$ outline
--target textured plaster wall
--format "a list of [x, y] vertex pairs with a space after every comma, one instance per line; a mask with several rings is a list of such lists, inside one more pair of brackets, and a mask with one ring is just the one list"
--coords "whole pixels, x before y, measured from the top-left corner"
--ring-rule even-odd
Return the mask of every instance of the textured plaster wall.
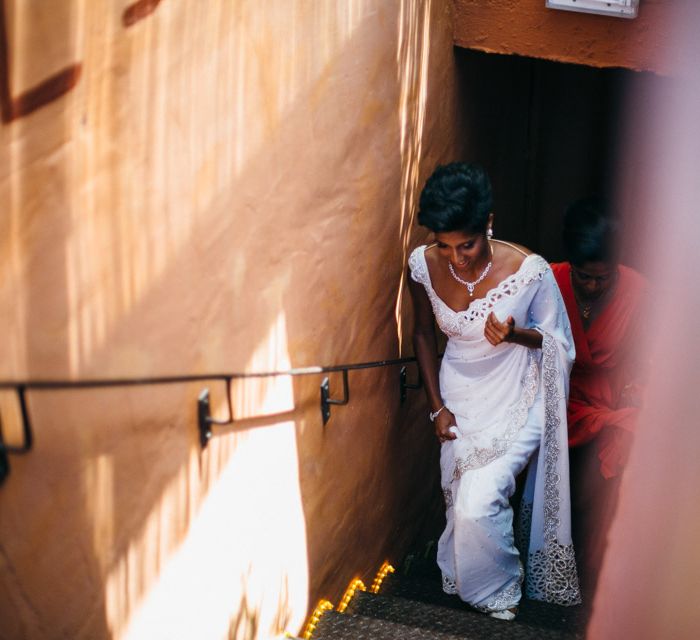
[[695, 0], [641, 0], [638, 18], [631, 20], [599, 15], [547, 9], [544, 0], [453, 0], [455, 16], [454, 38], [457, 45], [494, 53], [515, 54], [600, 67], [622, 67], [670, 74], [678, 65], [678, 50], [673, 48], [672, 15], [679, 5], [691, 3]]
[[[133, 377], [264, 370], [389, 358], [409, 352], [402, 273], [408, 252], [418, 241], [413, 220], [416, 191], [436, 163], [459, 156], [450, 2], [446, 0], [346, 0], [342, 2], [185, 0], [4, 2], [0, 6], [0, 379]], [[318, 411], [318, 377], [258, 381], [233, 387], [236, 426], [221, 428], [204, 453], [199, 448], [195, 420], [197, 394], [209, 385], [217, 416], [225, 415], [225, 394], [221, 383], [28, 393], [36, 446], [27, 456], [11, 456], [11, 473], [0, 490], [0, 638], [263, 638], [299, 628], [309, 608], [321, 595], [337, 600], [352, 576], [369, 581], [381, 562], [404, 553], [435, 494], [436, 451], [419, 393], [400, 408], [397, 369], [350, 373], [351, 405], [336, 408], [325, 430]], [[17, 440], [12, 394], [2, 393], [4, 440]], [[331, 379], [332, 392], [340, 394], [340, 378]]]

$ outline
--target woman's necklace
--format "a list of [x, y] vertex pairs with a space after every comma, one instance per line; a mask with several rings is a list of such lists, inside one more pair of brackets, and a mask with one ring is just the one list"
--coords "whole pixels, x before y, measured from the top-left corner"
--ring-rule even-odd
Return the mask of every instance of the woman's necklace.
[[[480, 275], [475, 281], [471, 282], [464, 280], [457, 275], [453, 267], [451, 262], [448, 262], [448, 267], [450, 272], [454, 279], [467, 288], [470, 297], [473, 297], [473, 293], [476, 286], [484, 280], [492, 266], [492, 261], [490, 260]], [[491, 257], [493, 254], [491, 250]]]
[[573, 294], [582, 318], [583, 318], [585, 326], [591, 321], [591, 316], [594, 308], [597, 310], [602, 308], [606, 304], [608, 299], [613, 293], [616, 284], [616, 280], [601, 297], [591, 302], [587, 303], [580, 298], [572, 279], [571, 279]]
[[572, 289], [574, 296], [575, 301], [585, 325], [587, 325], [590, 319], [591, 314], [593, 307], [593, 303], [585, 303], [581, 300], [574, 284], [573, 279], [571, 279]]
[[581, 301], [577, 296], [575, 296], [582, 316], [584, 320], [589, 320], [593, 306], [592, 303], [586, 304]]

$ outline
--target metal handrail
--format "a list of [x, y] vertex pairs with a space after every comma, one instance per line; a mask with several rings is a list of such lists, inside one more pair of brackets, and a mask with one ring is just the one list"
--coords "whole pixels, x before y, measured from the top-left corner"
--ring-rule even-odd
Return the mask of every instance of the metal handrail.
[[26, 389], [55, 389], [132, 386], [179, 383], [212, 380], [240, 379], [306, 375], [347, 371], [391, 366], [416, 362], [416, 357], [404, 357], [406, 358], [391, 359], [359, 363], [322, 366], [308, 366], [275, 371], [226, 373], [199, 374], [179, 376], [164, 376], [144, 378], [117, 378], [80, 380], [60, 379], [30, 380], [0, 380], [0, 389], [24, 387]]
[[331, 398], [329, 376], [325, 376], [320, 386], [320, 407], [323, 426], [330, 420], [331, 405], [347, 405], [350, 399], [348, 372], [358, 370], [402, 365], [399, 378], [400, 398], [403, 404], [407, 395], [407, 390], [420, 388], [422, 383], [419, 373], [416, 383], [408, 383], [406, 366], [417, 361], [415, 357], [400, 358], [338, 365], [300, 367], [276, 371], [204, 374], [177, 376], [162, 376], [142, 378], [117, 378], [76, 380], [66, 379], [20, 380], [0, 380], [0, 389], [12, 389], [17, 392], [22, 416], [23, 443], [19, 446], [5, 446], [2, 435], [2, 422], [0, 418], [0, 484], [9, 472], [8, 453], [20, 454], [28, 452], [32, 448], [33, 434], [26, 398], [26, 391], [62, 390], [172, 384], [220, 380], [226, 383], [228, 417], [223, 420], [212, 418], [208, 388], [203, 389], [198, 398], [198, 425], [201, 445], [204, 449], [213, 435], [212, 426], [226, 426], [234, 423], [231, 395], [231, 384], [233, 380], [289, 376], [302, 376], [342, 372], [343, 398]]

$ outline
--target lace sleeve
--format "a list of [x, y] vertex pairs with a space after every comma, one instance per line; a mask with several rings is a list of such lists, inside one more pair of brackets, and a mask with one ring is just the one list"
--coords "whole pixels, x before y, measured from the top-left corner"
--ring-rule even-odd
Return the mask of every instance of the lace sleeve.
[[426, 246], [422, 245], [413, 250], [408, 260], [408, 264], [411, 274], [412, 279], [421, 284], [426, 285], [428, 278], [427, 265], [425, 261], [424, 253]]

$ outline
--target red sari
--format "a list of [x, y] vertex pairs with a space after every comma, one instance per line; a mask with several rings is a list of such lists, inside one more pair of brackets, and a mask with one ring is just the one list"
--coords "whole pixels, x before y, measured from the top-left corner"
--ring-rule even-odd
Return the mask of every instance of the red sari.
[[567, 412], [570, 450], [572, 517], [573, 531], [583, 588], [590, 593], [594, 589], [607, 541], [607, 533], [616, 509], [620, 475], [626, 461], [639, 410], [627, 400], [632, 395], [638, 395], [643, 369], [638, 354], [642, 352], [639, 341], [642, 302], [646, 283], [636, 271], [621, 265], [615, 290], [606, 307], [585, 330], [574, 295], [569, 262], [551, 265], [568, 312], [576, 349], [576, 358], [571, 372], [569, 404]]
[[599, 316], [585, 330], [576, 302], [571, 281], [569, 263], [559, 263], [551, 266], [563, 296], [571, 324], [576, 350], [576, 358], [571, 372], [568, 414], [569, 447], [576, 447], [596, 440], [601, 475], [607, 479], [619, 475], [624, 464], [629, 437], [634, 431], [639, 409], [626, 403], [625, 393], [639, 386], [641, 364], [637, 355], [641, 351], [637, 344], [645, 282], [639, 273], [620, 264], [618, 280], [614, 294]]

